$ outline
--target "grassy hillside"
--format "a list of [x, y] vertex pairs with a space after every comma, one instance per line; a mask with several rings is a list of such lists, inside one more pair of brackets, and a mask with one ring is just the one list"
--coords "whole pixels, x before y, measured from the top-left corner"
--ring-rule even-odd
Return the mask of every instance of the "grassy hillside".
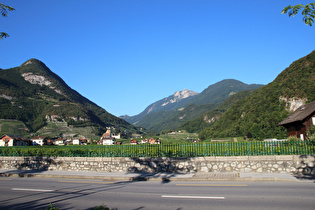
[[206, 139], [214, 137], [241, 136], [245, 136], [250, 132], [254, 138], [259, 139], [274, 137], [279, 138], [285, 138], [286, 134], [285, 129], [276, 125], [290, 115], [289, 114], [287, 101], [299, 99], [310, 101], [315, 100], [315, 50], [312, 53], [296, 61], [281, 73], [278, 76], [273, 82], [261, 88], [248, 97], [237, 102], [220, 117], [212, 126], [201, 131], [199, 135], [201, 139]]
[[29, 132], [28, 128], [27, 128], [23, 122], [15, 120], [6, 120], [0, 119], [0, 136], [7, 134], [13, 134], [23, 136], [27, 136]]

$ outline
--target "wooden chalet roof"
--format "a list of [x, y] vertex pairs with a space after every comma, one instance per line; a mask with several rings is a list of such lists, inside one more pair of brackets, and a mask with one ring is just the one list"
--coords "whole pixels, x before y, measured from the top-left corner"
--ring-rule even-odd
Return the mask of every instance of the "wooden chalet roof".
[[280, 126], [291, 123], [299, 121], [302, 121], [309, 116], [314, 112], [315, 112], [315, 101], [313, 101], [309, 103], [301, 106], [295, 111], [287, 118], [285, 120], [278, 124]]

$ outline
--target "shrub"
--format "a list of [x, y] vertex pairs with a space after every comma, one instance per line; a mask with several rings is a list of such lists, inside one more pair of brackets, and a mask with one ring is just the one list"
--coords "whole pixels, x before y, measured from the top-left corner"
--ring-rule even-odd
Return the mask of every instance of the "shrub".
[[296, 142], [301, 140], [295, 136], [289, 136], [287, 140], [289, 142]]
[[48, 207], [43, 209], [48, 210], [59, 210], [59, 208], [52, 205], [54, 204], [50, 203]]
[[90, 209], [93, 210], [117, 210], [117, 208], [113, 208], [111, 209], [105, 205], [103, 203], [102, 205], [93, 207], [93, 208]]

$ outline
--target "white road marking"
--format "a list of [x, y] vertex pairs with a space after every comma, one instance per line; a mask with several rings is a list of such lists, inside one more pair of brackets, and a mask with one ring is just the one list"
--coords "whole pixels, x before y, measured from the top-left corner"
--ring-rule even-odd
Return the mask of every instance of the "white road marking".
[[165, 198], [184, 198], [188, 199], [186, 198], [199, 199], [225, 199], [225, 197], [219, 197], [203, 196], [188, 196], [172, 195], [163, 195], [160, 197]]
[[93, 182], [79, 181], [59, 181], [57, 182], [64, 183], [76, 183], [91, 184], [114, 184], [114, 182], [100, 182], [102, 181], [98, 182], [97, 181]]
[[175, 184], [178, 186], [203, 186], [218, 187], [244, 187], [249, 185], [234, 185], [226, 184], [228, 185], [224, 184]]
[[32, 189], [18, 188], [12, 188], [12, 190], [17, 191], [25, 191], [40, 192], [52, 192], [56, 190], [52, 190], [40, 189]]

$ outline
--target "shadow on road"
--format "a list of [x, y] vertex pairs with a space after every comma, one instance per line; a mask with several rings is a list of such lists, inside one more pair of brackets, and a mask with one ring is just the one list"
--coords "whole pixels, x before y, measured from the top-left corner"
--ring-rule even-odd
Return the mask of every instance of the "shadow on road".
[[[123, 188], [127, 185], [135, 181], [122, 181], [108, 184], [97, 184], [97, 181], [93, 184], [88, 183], [77, 186], [66, 187], [50, 192], [32, 192], [24, 193], [20, 196], [15, 196], [14, 198], [8, 199], [3, 196], [0, 199], [0, 209], [17, 209], [21, 210], [36, 209], [47, 209], [50, 203], [52, 203], [54, 207], [61, 209], [76, 209], [76, 206], [72, 205], [76, 202], [72, 199], [84, 199], [88, 200], [92, 196], [99, 193], [106, 192]], [[104, 196], [104, 203], [96, 203], [88, 209], [90, 209], [96, 206], [106, 203], [105, 201], [112, 202], [107, 200]], [[143, 206], [136, 209], [147, 208]], [[110, 209], [115, 208], [108, 205]]]

